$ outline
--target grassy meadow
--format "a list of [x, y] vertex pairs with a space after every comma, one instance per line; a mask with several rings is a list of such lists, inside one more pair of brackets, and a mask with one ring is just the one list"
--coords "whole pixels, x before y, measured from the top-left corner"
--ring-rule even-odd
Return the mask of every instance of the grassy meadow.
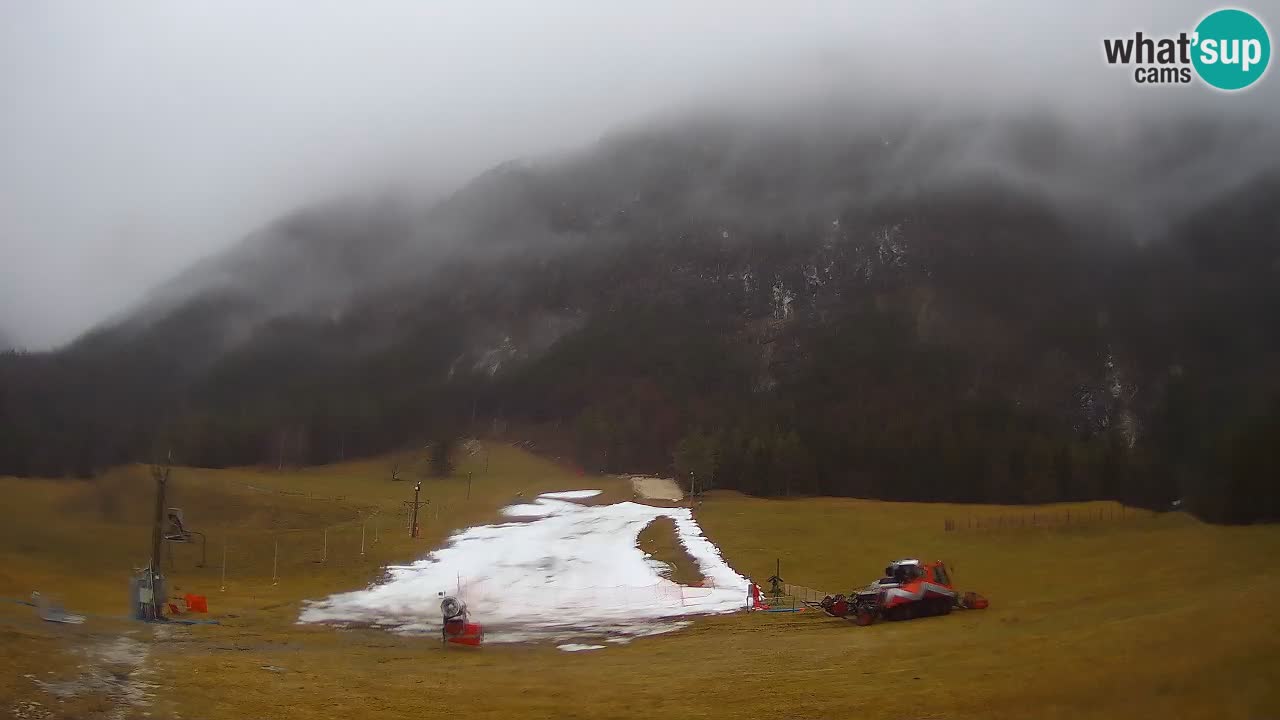
[[[736, 569], [763, 583], [779, 558], [787, 582], [841, 592], [877, 577], [887, 560], [908, 555], [949, 561], [957, 585], [989, 596], [990, 610], [863, 628], [818, 614], [738, 614], [697, 620], [687, 630], [588, 653], [564, 653], [549, 645], [488, 646], [478, 651], [443, 650], [436, 641], [370, 630], [295, 625], [301, 601], [366, 585], [388, 564], [409, 560], [442, 543], [451, 530], [497, 519], [499, 507], [544, 491], [596, 487], [607, 502], [631, 498], [630, 487], [619, 478], [584, 477], [510, 447], [494, 444], [465, 458], [453, 478], [423, 480], [422, 538], [409, 539], [403, 509], [417, 475], [403, 458], [400, 483], [390, 480], [393, 458], [283, 471], [174, 469], [169, 505], [184, 507], [188, 526], [208, 534], [207, 563], [199, 568], [199, 545], [176, 546], [166, 566], [172, 593], [205, 593], [218, 626], [153, 626], [123, 620], [128, 575], [148, 553], [151, 480], [146, 467], [121, 468], [93, 481], [0, 479], [7, 503], [0, 512], [0, 597], [21, 600], [37, 589], [90, 618], [79, 627], [40, 622], [29, 606], [0, 602], [0, 716], [43, 718], [619, 717], [719, 718], [723, 717], [1046, 718], [1121, 717], [1257, 718], [1280, 715], [1279, 575], [1270, 562], [1280, 551], [1280, 528], [1206, 526], [1182, 514], [1127, 513], [1123, 519], [1058, 527], [944, 532], [944, 519], [1005, 513], [1064, 512], [1068, 508], [1005, 508], [891, 503], [829, 498], [766, 500], [714, 492], [695, 512], [704, 529]], [[640, 546], [674, 566], [679, 580], [696, 579], [669, 527], [656, 525], [643, 532]], [[123, 662], [109, 650], [120, 641], [146, 657]], [[1090, 517], [1106, 505], [1071, 506], [1077, 517]], [[223, 546], [228, 560], [225, 586], [221, 574]]]

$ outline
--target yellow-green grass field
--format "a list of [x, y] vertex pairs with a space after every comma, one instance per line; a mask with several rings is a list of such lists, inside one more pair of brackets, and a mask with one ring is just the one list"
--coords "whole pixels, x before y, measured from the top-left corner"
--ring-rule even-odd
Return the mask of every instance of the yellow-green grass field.
[[[413, 474], [391, 481], [392, 457], [296, 471], [174, 469], [169, 505], [184, 507], [189, 527], [208, 534], [207, 567], [197, 568], [199, 545], [179, 546], [165, 565], [172, 593], [205, 593], [218, 626], [155, 626], [124, 620], [128, 575], [148, 554], [151, 481], [146, 467], [121, 468], [91, 482], [0, 478], [0, 597], [22, 599], [38, 589], [90, 618], [78, 627], [40, 622], [30, 606], [0, 602], [0, 717], [75, 718], [644, 717], [1079, 718], [1083, 717], [1260, 718], [1280, 716], [1280, 573], [1275, 569], [1280, 527], [1212, 527], [1180, 514], [1125, 513], [1122, 519], [1048, 528], [943, 532], [945, 518], [1065, 513], [1068, 507], [1010, 508], [893, 503], [831, 498], [765, 500], [714, 492], [695, 512], [704, 529], [736, 569], [763, 583], [780, 557], [787, 582], [841, 592], [876, 578], [888, 559], [909, 555], [949, 561], [957, 584], [990, 597], [991, 609], [863, 628], [816, 613], [730, 615], [697, 620], [683, 631], [588, 653], [565, 653], [545, 644], [443, 650], [436, 639], [400, 637], [380, 630], [295, 625], [301, 601], [363, 586], [379, 577], [381, 567], [411, 559], [442, 543], [451, 530], [497, 519], [499, 507], [546, 490], [602, 488], [605, 502], [632, 498], [624, 479], [582, 476], [502, 444], [467, 457], [452, 478], [423, 480], [422, 538], [408, 539], [402, 502], [412, 497]], [[680, 581], [696, 576], [665, 524], [642, 532], [641, 547], [673, 565]], [[1119, 513], [1113, 504], [1070, 505], [1076, 518]], [[228, 548], [225, 590], [221, 579], [222, 547]]]

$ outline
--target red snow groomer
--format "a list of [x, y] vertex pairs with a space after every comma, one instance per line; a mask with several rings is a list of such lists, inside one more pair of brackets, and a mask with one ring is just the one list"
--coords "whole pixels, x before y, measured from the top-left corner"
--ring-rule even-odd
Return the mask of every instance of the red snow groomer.
[[482, 625], [469, 622], [469, 615], [465, 602], [451, 596], [444, 596], [441, 602], [442, 624], [442, 644], [454, 644], [477, 647], [482, 644], [484, 636]]
[[879, 619], [904, 620], [935, 615], [946, 615], [953, 609], [985, 609], [988, 601], [978, 593], [968, 592], [961, 594], [954, 589], [948, 570], [943, 562], [923, 563], [913, 558], [892, 561], [885, 569], [885, 577], [847, 595], [826, 596], [815, 605], [828, 614], [837, 617], [852, 616], [856, 624], [863, 626], [871, 624]]

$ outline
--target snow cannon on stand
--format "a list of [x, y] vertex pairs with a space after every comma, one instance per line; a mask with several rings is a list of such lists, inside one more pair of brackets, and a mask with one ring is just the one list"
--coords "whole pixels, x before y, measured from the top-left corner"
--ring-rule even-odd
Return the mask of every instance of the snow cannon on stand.
[[787, 585], [780, 575], [780, 560], [778, 558], [774, 575], [769, 578], [770, 588], [768, 595], [762, 598], [761, 587], [755, 582], [748, 584], [747, 609], [753, 611], [776, 612], [799, 612], [804, 609], [798, 606], [796, 596], [787, 592]]
[[484, 634], [482, 625], [469, 622], [469, 613], [465, 603], [457, 598], [440, 593], [442, 618], [442, 644], [452, 644], [477, 647], [483, 643]]

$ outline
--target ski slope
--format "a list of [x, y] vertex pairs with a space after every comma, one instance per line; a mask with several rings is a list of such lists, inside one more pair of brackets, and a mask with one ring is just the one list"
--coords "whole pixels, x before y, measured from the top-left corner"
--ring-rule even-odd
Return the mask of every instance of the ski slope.
[[[458, 595], [468, 603], [473, 621], [484, 624], [488, 643], [605, 638], [615, 643], [680, 628], [683, 617], [736, 611], [744, 606], [748, 581], [725, 562], [716, 546], [705, 537], [688, 508], [662, 508], [631, 502], [585, 506], [570, 499], [592, 497], [599, 492], [568, 491], [541, 495], [533, 502], [502, 509], [511, 522], [471, 527], [453, 534], [446, 546], [409, 565], [390, 567], [385, 580], [362, 590], [337, 594], [305, 605], [298, 621], [305, 623], [363, 624], [385, 627], [401, 633], [438, 633], [440, 629], [440, 593]], [[704, 587], [681, 586], [662, 577], [656, 564], [636, 544], [641, 529], [660, 516], [673, 519], [678, 538], [705, 577]]]

